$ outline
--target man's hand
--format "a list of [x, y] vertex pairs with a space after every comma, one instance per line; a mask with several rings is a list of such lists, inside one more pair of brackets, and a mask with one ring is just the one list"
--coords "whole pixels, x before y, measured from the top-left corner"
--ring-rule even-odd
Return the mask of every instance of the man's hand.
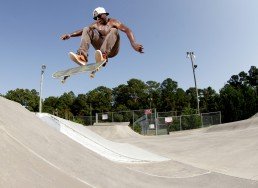
[[72, 36], [69, 34], [65, 34], [61, 36], [60, 39], [63, 40], [67, 40]]
[[141, 44], [133, 43], [132, 46], [134, 49], [136, 51], [140, 53], [144, 53], [143, 50], [143, 46]]

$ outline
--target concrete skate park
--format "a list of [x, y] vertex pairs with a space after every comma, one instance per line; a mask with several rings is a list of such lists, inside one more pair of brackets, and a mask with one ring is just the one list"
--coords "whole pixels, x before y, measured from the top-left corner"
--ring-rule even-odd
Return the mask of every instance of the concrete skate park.
[[178, 187], [182, 188], [195, 187], [258, 187], [258, 117], [254, 116], [246, 120], [230, 123], [217, 125], [200, 129], [176, 132], [169, 135], [157, 136], [143, 136], [133, 132], [127, 124], [119, 124], [107, 126], [84, 126], [47, 114], [37, 114], [30, 112], [19, 104], [1, 97], [0, 99], [0, 187], [24, 187], [28, 188], [43, 187], [120, 187]]

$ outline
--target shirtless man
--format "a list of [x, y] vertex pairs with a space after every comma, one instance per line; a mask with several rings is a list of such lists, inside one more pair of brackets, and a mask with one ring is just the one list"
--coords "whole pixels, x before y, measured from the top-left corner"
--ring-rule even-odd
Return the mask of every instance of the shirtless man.
[[130, 42], [133, 49], [139, 53], [143, 53], [143, 45], [136, 43], [133, 33], [129, 28], [117, 20], [112, 18], [108, 18], [109, 13], [107, 13], [103, 7], [97, 7], [93, 12], [93, 20], [97, 20], [89, 26], [82, 29], [74, 32], [70, 34], [65, 34], [61, 36], [61, 40], [66, 40], [72, 37], [76, 37], [81, 36], [81, 41], [80, 46], [77, 53], [70, 52], [69, 54], [71, 59], [75, 62], [80, 65], [86, 65], [88, 61], [88, 50], [91, 44], [96, 50], [95, 57], [97, 61], [102, 61], [115, 56], [118, 54], [120, 41], [119, 30], [123, 31], [127, 36]]

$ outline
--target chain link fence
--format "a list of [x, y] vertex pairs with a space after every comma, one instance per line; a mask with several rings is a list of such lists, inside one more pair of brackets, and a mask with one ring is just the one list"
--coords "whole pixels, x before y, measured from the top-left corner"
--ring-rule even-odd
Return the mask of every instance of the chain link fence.
[[195, 114], [187, 115], [175, 116], [157, 117], [159, 126], [162, 126], [167, 128], [168, 130], [168, 132], [178, 131], [187, 130], [199, 128], [206, 127], [218, 124], [221, 124], [221, 112], [211, 112], [209, 113]]
[[130, 122], [130, 125], [133, 130], [143, 135], [160, 135], [169, 134], [169, 132], [186, 130], [199, 128], [219, 124], [221, 123], [221, 112], [216, 112], [204, 113], [200, 114], [184, 115], [177, 116], [178, 113], [176, 111], [164, 112], [158, 112], [154, 109], [146, 109], [142, 110], [126, 111], [115, 112], [97, 113], [96, 116], [76, 116], [72, 119], [76, 122], [86, 125], [93, 125], [94, 123], [117, 122]]
[[221, 124], [221, 112], [211, 112], [209, 113], [202, 113], [202, 126], [205, 127], [217, 124]]
[[83, 125], [94, 125], [92, 124], [96, 123], [96, 116], [74, 116], [72, 120], [77, 123], [79, 123]]

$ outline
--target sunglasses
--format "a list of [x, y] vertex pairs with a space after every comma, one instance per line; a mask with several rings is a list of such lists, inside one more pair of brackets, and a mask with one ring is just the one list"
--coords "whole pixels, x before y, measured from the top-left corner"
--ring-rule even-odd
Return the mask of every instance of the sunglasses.
[[96, 19], [100, 19], [103, 14], [98, 14], [96, 17]]

